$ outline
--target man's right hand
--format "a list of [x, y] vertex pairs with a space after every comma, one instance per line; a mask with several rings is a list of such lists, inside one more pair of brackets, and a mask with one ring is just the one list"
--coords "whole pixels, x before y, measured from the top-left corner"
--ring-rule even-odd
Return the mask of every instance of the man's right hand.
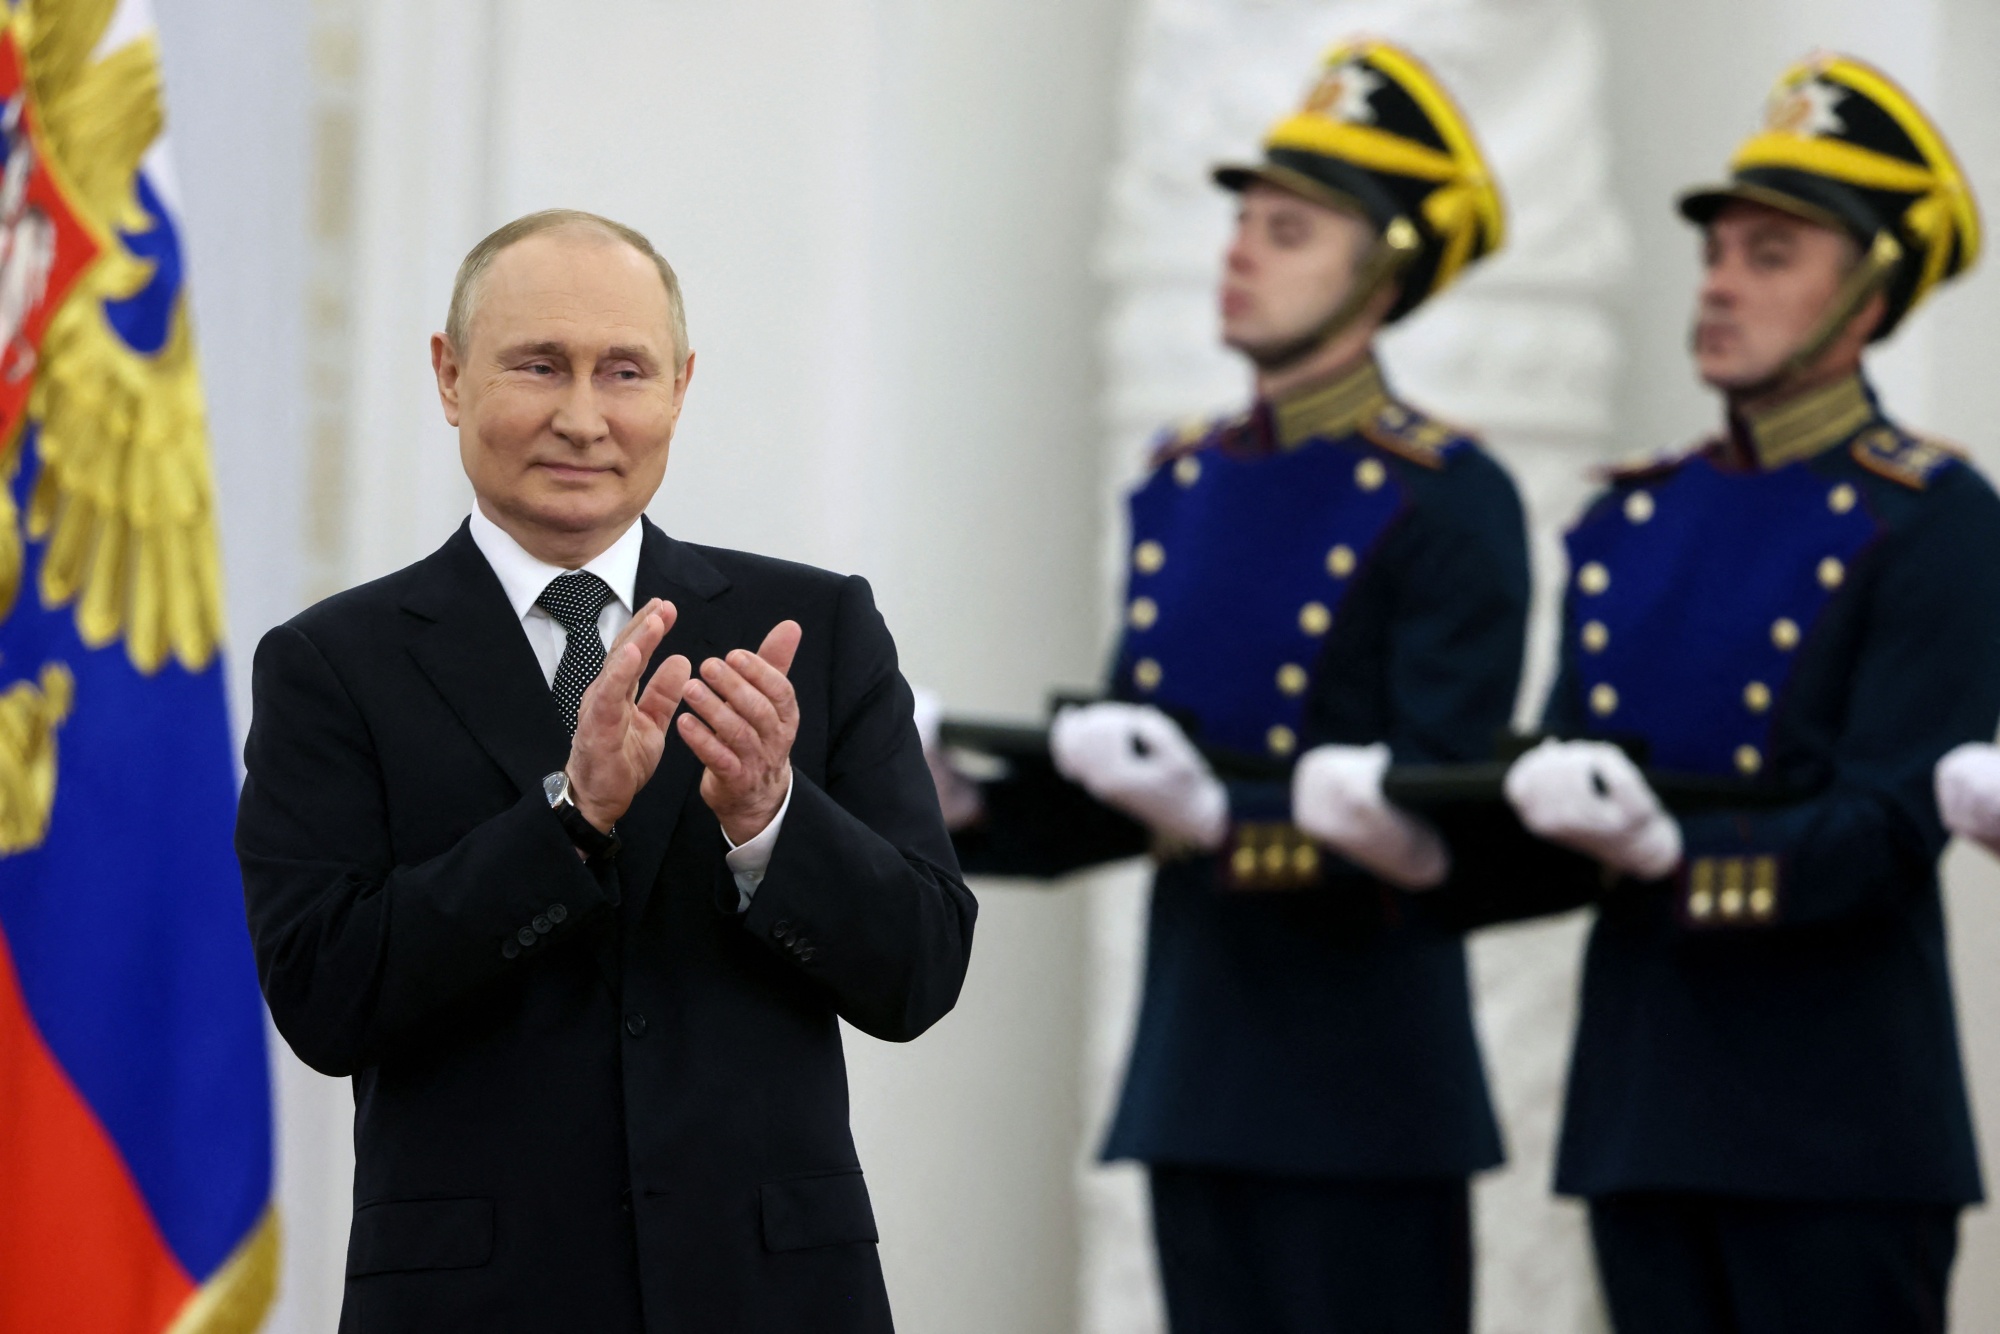
[[586, 821], [608, 833], [652, 776], [662, 756], [667, 728], [691, 676], [691, 661], [681, 654], [670, 656], [658, 668], [641, 696], [637, 688], [646, 664], [678, 617], [674, 604], [655, 598], [644, 605], [614, 641], [598, 674], [579, 704], [578, 721], [566, 770], [570, 778], [572, 799]]

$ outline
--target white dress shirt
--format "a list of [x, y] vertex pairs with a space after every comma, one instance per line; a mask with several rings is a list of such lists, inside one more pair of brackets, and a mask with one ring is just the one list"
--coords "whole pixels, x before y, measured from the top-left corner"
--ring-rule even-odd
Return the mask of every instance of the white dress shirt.
[[[470, 515], [470, 535], [498, 578], [532, 648], [546, 682], [551, 686], [567, 643], [567, 631], [537, 600], [552, 580], [571, 571], [535, 558], [476, 506]], [[607, 650], [633, 618], [637, 567], [643, 542], [643, 522], [635, 521], [611, 546], [580, 568], [604, 580], [615, 597], [599, 614], [598, 631]], [[789, 805], [790, 785], [776, 815], [764, 829], [740, 846], [723, 834], [730, 847], [725, 859], [739, 892], [739, 911], [746, 910], [764, 876]]]

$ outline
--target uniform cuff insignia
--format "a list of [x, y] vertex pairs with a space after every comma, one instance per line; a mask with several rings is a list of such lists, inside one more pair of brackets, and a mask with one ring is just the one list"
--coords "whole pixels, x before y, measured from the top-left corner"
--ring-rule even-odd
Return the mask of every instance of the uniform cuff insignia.
[[1318, 848], [1298, 826], [1283, 822], [1242, 822], [1233, 826], [1223, 852], [1223, 879], [1230, 889], [1246, 891], [1269, 891], [1306, 889], [1319, 883], [1322, 856]]
[[1711, 929], [1768, 926], [1779, 920], [1782, 885], [1780, 859], [1770, 855], [1720, 857], [1704, 856], [1689, 860], [1680, 885], [1679, 915], [1684, 926], [1695, 929]]

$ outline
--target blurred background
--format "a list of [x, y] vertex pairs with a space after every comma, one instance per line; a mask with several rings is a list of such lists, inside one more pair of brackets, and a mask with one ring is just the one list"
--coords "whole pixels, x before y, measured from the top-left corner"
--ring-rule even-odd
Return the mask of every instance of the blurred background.
[[[1977, 188], [2000, 200], [2000, 9], [1987, 0], [652, 0], [174, 0], [159, 15], [220, 486], [238, 729], [247, 721], [247, 659], [261, 633], [321, 596], [423, 557], [450, 535], [470, 500], [425, 361], [459, 256], [490, 228], [555, 204], [601, 211], [644, 230], [680, 269], [700, 361], [656, 519], [677, 535], [865, 573], [898, 636], [906, 673], [968, 711], [1029, 715], [1050, 687], [1095, 681], [1113, 628], [1119, 497], [1160, 421], [1241, 401], [1245, 376], [1212, 342], [1212, 288], [1230, 211], [1204, 172], [1215, 158], [1245, 153], [1302, 91], [1322, 46], [1358, 30], [1407, 41], [1460, 97], [1497, 165], [1513, 216], [1510, 248], [1392, 337], [1384, 361], [1408, 397], [1482, 431], [1522, 483], [1537, 524], [1542, 587], [1592, 464], [1690, 442], [1717, 421], [1682, 352], [1696, 272], [1694, 238], [1670, 209], [1677, 189], [1718, 174], [1780, 70], [1816, 45], [1843, 47], [1887, 68], [1939, 117]], [[900, 1327], [915, 1334], [1140, 1334], [1160, 1328], [1138, 1177], [1092, 1161], [1134, 1003], [1142, 876], [1129, 868], [1050, 887], [985, 883], [973, 968], [957, 1012], [908, 1048], [847, 1034], [856, 1124]], [[1582, 921], [1562, 920], [1488, 933], [1474, 945], [1482, 1021], [1514, 1161], [1479, 1186], [1480, 1328], [1487, 1334], [1580, 1334], [1603, 1329], [1576, 1208], [1546, 1198]], [[277, 1331], [333, 1330], [350, 1205], [349, 1089], [306, 1070], [279, 1048], [281, 1199], [290, 1241]], [[1874, 378], [1900, 420], [1965, 444], [2000, 473], [2000, 379], [1986, 365], [2000, 329], [2000, 273], [1991, 264], [1946, 291], [1874, 358]], [[1964, 1037], [1985, 1144], [2000, 1147], [2000, 867], [1960, 847], [1948, 867]], [[2000, 1224], [1972, 1213], [1958, 1267], [1955, 1329], [2000, 1329]], [[1547, 679], [1538, 657], [1522, 705], [1532, 717]]]

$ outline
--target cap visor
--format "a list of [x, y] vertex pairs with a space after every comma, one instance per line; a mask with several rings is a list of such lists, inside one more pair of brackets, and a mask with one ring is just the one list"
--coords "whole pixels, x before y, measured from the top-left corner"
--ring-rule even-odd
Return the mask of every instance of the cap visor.
[[1833, 212], [1817, 204], [1780, 190], [1748, 182], [1735, 182], [1730, 184], [1701, 187], [1684, 193], [1678, 200], [1678, 210], [1686, 220], [1705, 227], [1729, 204], [1739, 202], [1757, 204], [1793, 215], [1805, 221], [1846, 234], [1853, 234], [1855, 229]]
[[1222, 164], [1213, 169], [1212, 178], [1218, 186], [1240, 194], [1254, 184], [1264, 184], [1372, 222], [1368, 211], [1352, 196], [1301, 172], [1276, 164]]

